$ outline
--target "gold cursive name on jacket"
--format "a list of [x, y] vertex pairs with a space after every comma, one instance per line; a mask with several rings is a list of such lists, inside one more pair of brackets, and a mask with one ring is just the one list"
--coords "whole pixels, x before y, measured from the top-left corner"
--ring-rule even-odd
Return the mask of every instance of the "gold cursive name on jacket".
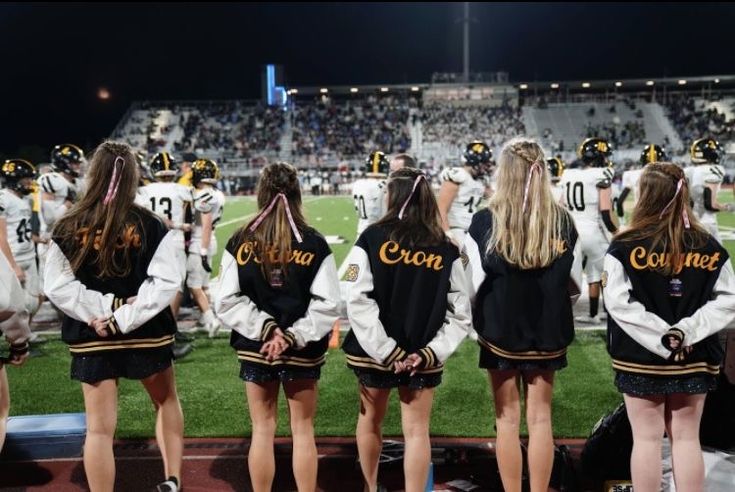
[[[120, 236], [115, 241], [114, 249], [123, 249], [127, 247], [140, 248], [141, 246], [141, 238], [134, 225], [128, 225]], [[83, 248], [89, 239], [90, 232], [90, 228], [86, 227], [78, 229], [77, 237]], [[93, 248], [98, 251], [101, 249], [102, 230], [97, 230], [95, 234]]]
[[[631, 251], [629, 259], [632, 267], [637, 270], [658, 269], [670, 264], [672, 260], [671, 253], [648, 252], [644, 246], [638, 246]], [[674, 262], [674, 274], [678, 274], [685, 268], [692, 268], [713, 271], [717, 270], [717, 266], [720, 259], [720, 253], [718, 252], [711, 255], [702, 254], [694, 252], [689, 252], [680, 255], [679, 259]]]
[[[246, 241], [240, 245], [236, 253], [236, 260], [239, 266], [245, 266], [251, 259], [258, 264], [262, 263], [261, 259], [255, 254], [255, 248], [258, 241]], [[315, 257], [314, 253], [293, 249], [287, 262], [302, 266], [310, 266]], [[271, 262], [274, 263], [277, 261], [277, 248], [271, 246], [266, 252], [270, 257]]]
[[422, 266], [438, 271], [443, 269], [442, 256], [431, 253], [427, 253], [421, 250], [413, 251], [401, 248], [397, 242], [393, 241], [387, 241], [381, 245], [379, 252], [379, 257], [382, 262], [389, 265], [400, 263], [415, 266]]

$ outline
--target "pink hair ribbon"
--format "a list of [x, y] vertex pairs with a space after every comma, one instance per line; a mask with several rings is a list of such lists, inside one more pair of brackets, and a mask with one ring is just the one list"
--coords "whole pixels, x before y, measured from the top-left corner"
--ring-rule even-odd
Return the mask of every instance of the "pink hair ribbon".
[[[106, 195], [103, 201], [103, 205], [107, 205], [112, 202], [115, 198], [117, 194], [120, 182], [122, 178], [122, 171], [126, 163], [125, 159], [120, 156], [116, 156], [113, 165], [113, 171], [112, 176], [109, 183]], [[118, 172], [118, 161], [122, 162]]]
[[[682, 189], [686, 184], [685, 178], [682, 178], [678, 181], [676, 190], [674, 195], [672, 198], [660, 213], [659, 218], [661, 219], [666, 211], [673, 205], [677, 197], [680, 193]], [[682, 216], [685, 226], [688, 230], [691, 227], [688, 215], [685, 206], [682, 211]]]
[[525, 186], [523, 202], [523, 212], [526, 211], [531, 181], [533, 177], [534, 173], [542, 173], [542, 169], [539, 161], [535, 161], [531, 166], [529, 170], [527, 180]]
[[250, 231], [254, 231], [262, 222], [273, 209], [280, 198], [283, 201], [286, 211], [290, 226], [294, 235], [299, 243], [303, 242], [303, 239], [295, 224], [289, 205], [288, 201], [284, 193], [278, 193], [272, 200], [268, 206], [260, 213], [249, 228]]
[[405, 201], [400, 210], [398, 216], [399, 220], [402, 220], [405, 210], [407, 206], [414, 194], [421, 179], [426, 179], [423, 174], [419, 174], [416, 178], [414, 182], [412, 190], [408, 197]]

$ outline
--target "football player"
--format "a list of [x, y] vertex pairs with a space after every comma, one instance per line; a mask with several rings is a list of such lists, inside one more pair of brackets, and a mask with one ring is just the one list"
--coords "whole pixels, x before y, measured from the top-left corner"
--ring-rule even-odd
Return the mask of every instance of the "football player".
[[616, 201], [615, 207], [617, 216], [621, 219], [624, 217], [624, 203], [631, 191], [633, 192], [634, 204], [638, 199], [638, 182], [646, 164], [668, 161], [668, 157], [665, 151], [661, 146], [654, 144], [648, 144], [641, 153], [640, 160], [640, 167], [626, 171], [622, 175], [622, 190]]
[[35, 247], [32, 237], [32, 202], [31, 195], [34, 191], [35, 167], [28, 161], [21, 159], [11, 159], [5, 161], [0, 169], [0, 175], [5, 186], [0, 192], [0, 246], [15, 272], [25, 291], [26, 302], [25, 307], [31, 315], [38, 309], [40, 298], [40, 291]]
[[589, 287], [590, 308], [588, 316], [579, 316], [575, 318], [579, 322], [599, 324], [602, 319], [599, 315], [600, 286], [604, 257], [610, 241], [610, 236], [617, 231], [617, 223], [612, 210], [612, 181], [614, 173], [609, 159], [612, 153], [612, 148], [606, 140], [601, 138], [588, 138], [579, 146], [578, 153], [583, 164], [583, 168], [569, 169], [564, 172], [561, 179], [561, 185], [564, 191], [563, 199], [575, 222], [581, 242], [582, 254], [586, 257], [585, 270]]
[[486, 143], [479, 141], [473, 141], [467, 145], [462, 157], [463, 166], [446, 168], [440, 176], [442, 182], [439, 193], [438, 204], [443, 227], [461, 248], [472, 218], [486, 194], [486, 186], [482, 179], [488, 172], [492, 158], [492, 152]]
[[365, 161], [365, 177], [354, 182], [352, 192], [355, 208], [358, 218], [357, 233], [358, 237], [369, 225], [375, 222], [383, 216], [386, 208], [386, 184], [385, 180], [390, 170], [390, 164], [385, 154], [380, 151], [372, 151]]
[[70, 208], [80, 190], [81, 184], [80, 173], [85, 154], [78, 146], [71, 144], [62, 144], [54, 147], [51, 154], [51, 162], [52, 172], [43, 174], [38, 180], [42, 192], [41, 197], [41, 210], [43, 219], [46, 225], [50, 230], [58, 219]]
[[703, 225], [717, 240], [721, 242], [718, 229], [716, 214], [723, 210], [732, 211], [732, 204], [720, 204], [717, 198], [725, 173], [724, 168], [720, 164], [724, 152], [720, 143], [712, 138], [700, 138], [693, 143], [690, 149], [690, 156], [693, 166], [687, 169], [687, 174], [690, 190], [690, 196], [694, 203], [693, 211]]
[[551, 183], [552, 194], [556, 203], [562, 203], [564, 190], [560, 183], [561, 177], [564, 171], [565, 165], [563, 160], [559, 157], [553, 157], [546, 160], [547, 169], [549, 172]]
[[190, 290], [195, 301], [202, 313], [199, 324], [203, 326], [212, 338], [220, 328], [220, 323], [215, 317], [204, 289], [208, 287], [212, 260], [217, 248], [216, 237], [214, 233], [216, 223], [221, 219], [224, 205], [224, 196], [215, 186], [219, 179], [220, 174], [218, 166], [214, 161], [207, 159], [198, 159], [192, 166], [192, 182], [195, 188], [193, 195], [194, 221], [187, 261], [187, 286]]

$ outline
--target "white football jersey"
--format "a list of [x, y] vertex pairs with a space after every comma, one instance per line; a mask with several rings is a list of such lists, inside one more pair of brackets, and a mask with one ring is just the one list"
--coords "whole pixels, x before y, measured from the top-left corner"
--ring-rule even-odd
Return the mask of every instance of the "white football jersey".
[[185, 222], [184, 213], [186, 203], [191, 203], [193, 199], [191, 189], [185, 186], [172, 182], [155, 182], [138, 188], [136, 199], [137, 204], [150, 210], [161, 217], [170, 221], [176, 226], [180, 226]]
[[638, 184], [641, 176], [643, 172], [643, 168], [626, 171], [622, 174], [622, 188], [629, 188], [634, 198], [634, 205], [637, 201], [639, 196]]
[[472, 217], [479, 207], [480, 203], [484, 197], [486, 189], [485, 185], [482, 180], [477, 180], [466, 170], [462, 167], [454, 167], [443, 170], [440, 176], [442, 183], [448, 181], [458, 185], [458, 192], [448, 211], [447, 218], [450, 229], [460, 229], [467, 231], [472, 221]]
[[225, 201], [224, 194], [216, 188], [205, 188], [203, 189], [195, 189], [193, 193], [194, 219], [194, 224], [192, 230], [190, 251], [198, 252], [201, 246], [202, 232], [202, 223], [201, 218], [202, 214], [212, 213], [212, 235], [209, 246], [209, 254], [215, 254], [217, 247], [216, 236], [214, 232], [217, 223], [221, 220]]
[[550, 187], [551, 185], [551, 190], [553, 198], [556, 203], [564, 203], [563, 194], [564, 196], [564, 189], [560, 182], [555, 183], [551, 182]]
[[598, 186], [603, 183], [610, 187], [614, 173], [613, 168], [599, 168], [569, 169], [564, 171], [560, 183], [564, 190], [563, 195], [564, 201], [573, 218], [578, 229], [587, 228], [597, 228], [601, 223], [599, 211], [599, 193]]
[[713, 199], [715, 199], [725, 174], [723, 166], [712, 164], [701, 164], [691, 167], [688, 177], [691, 194], [691, 198], [694, 203], [693, 211], [702, 223], [707, 224], [717, 224], [716, 212], [706, 211], [704, 204], [704, 191], [707, 186], [714, 186], [715, 191]]
[[368, 226], [374, 223], [384, 215], [386, 211], [386, 207], [387, 187], [384, 179], [365, 178], [354, 181], [352, 192], [356, 212], [358, 217], [357, 234], [361, 234]]
[[35, 258], [35, 249], [32, 240], [31, 218], [32, 214], [32, 200], [30, 196], [23, 197], [19, 197], [13, 192], [7, 189], [2, 189], [0, 192], [0, 216], [6, 220], [7, 230], [7, 238], [11, 251], [16, 262], [32, 260]]
[[63, 205], [67, 198], [78, 193], [77, 184], [69, 181], [61, 174], [56, 172], [49, 172], [40, 176], [37, 181], [42, 192], [53, 195], [52, 201], [45, 199], [42, 193], [41, 200], [41, 209], [42, 217], [49, 230], [61, 215], [57, 209]]

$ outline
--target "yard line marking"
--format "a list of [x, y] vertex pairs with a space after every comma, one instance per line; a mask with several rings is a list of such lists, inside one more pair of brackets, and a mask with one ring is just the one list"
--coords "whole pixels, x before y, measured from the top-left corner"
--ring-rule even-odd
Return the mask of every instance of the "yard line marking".
[[[253, 217], [258, 212], [254, 212], [235, 219], [233, 219], [223, 222], [217, 224], [217, 227], [222, 227], [246, 220]], [[308, 203], [316, 201], [326, 197], [314, 197], [305, 199], [302, 203]]]

